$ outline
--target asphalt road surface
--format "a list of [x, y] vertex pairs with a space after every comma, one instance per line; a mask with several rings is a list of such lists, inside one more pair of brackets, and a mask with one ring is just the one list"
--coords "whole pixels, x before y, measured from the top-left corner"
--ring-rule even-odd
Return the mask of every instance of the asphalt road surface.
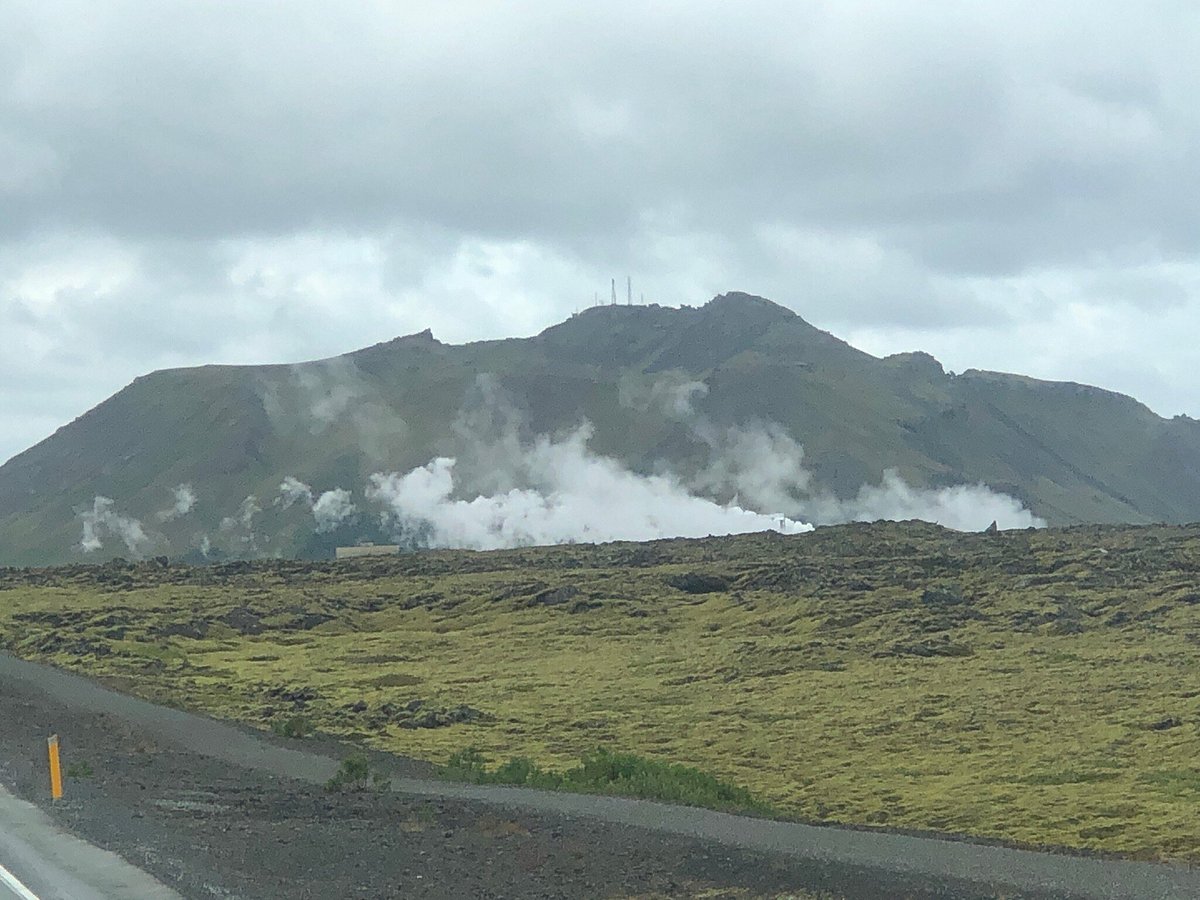
[[0, 865], [0, 900], [36, 900], [36, 896], [6, 868]]
[[[894, 876], [981, 887], [994, 895], [1078, 898], [1082, 900], [1168, 900], [1200, 896], [1200, 872], [1173, 865], [1061, 855], [924, 837], [786, 823], [638, 800], [544, 792], [520, 788], [455, 784], [417, 778], [394, 778], [392, 789], [407, 795], [477, 801], [508, 810], [582, 818], [707, 841], [720, 846], [776, 856], [865, 869]], [[0, 654], [0, 684], [18, 684], [53, 701], [99, 713], [138, 727], [158, 740], [233, 766], [263, 771], [309, 783], [323, 783], [337, 770], [338, 760], [317, 752], [280, 746], [238, 727], [174, 709], [160, 707], [105, 688], [83, 677]], [[5, 844], [0, 840], [0, 863], [7, 865]], [[131, 893], [123, 896], [169, 896]]]
[[62, 832], [37, 808], [16, 798], [0, 787], [0, 900], [122, 900], [126, 898], [144, 898], [148, 900], [178, 900], [178, 895], [117, 856]]

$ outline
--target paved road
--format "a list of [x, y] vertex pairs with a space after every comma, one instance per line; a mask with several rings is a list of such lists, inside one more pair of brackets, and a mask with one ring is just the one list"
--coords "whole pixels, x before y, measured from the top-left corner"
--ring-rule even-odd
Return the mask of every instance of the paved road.
[[[586, 817], [704, 839], [732, 847], [809, 859], [848, 864], [876, 870], [986, 885], [991, 890], [1090, 900], [1174, 900], [1200, 896], [1200, 871], [1160, 864], [1083, 858], [911, 836], [818, 827], [751, 818], [639, 800], [541, 792], [529, 789], [455, 784], [398, 777], [391, 783], [395, 790], [423, 796], [465, 798], [522, 810]], [[153, 734], [157, 740], [239, 766], [268, 771], [312, 783], [324, 783], [337, 769], [338, 761], [319, 754], [276, 746], [235, 726], [152, 704], [109, 690], [82, 677], [0, 654], [0, 683], [12, 679], [55, 700], [119, 717]]]
[[38, 808], [15, 798], [0, 787], [0, 900], [153, 900], [179, 900], [177, 894], [115, 855], [62, 832]]
[[37, 900], [36, 896], [8, 869], [0, 865], [0, 900]]

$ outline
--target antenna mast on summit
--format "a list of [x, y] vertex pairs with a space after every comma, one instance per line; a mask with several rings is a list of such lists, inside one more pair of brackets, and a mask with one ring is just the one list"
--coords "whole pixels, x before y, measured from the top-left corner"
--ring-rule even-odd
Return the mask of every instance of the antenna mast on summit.
[[632, 289], [631, 276], [627, 276], [627, 305], [632, 305]]
[[616, 299], [615, 276], [611, 281], [611, 296], [610, 305], [616, 305]]

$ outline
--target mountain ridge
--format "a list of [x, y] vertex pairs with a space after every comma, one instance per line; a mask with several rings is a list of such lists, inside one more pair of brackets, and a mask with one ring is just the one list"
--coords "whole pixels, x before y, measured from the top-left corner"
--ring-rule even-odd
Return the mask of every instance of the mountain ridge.
[[[696, 419], [715, 432], [768, 425], [804, 447], [803, 462], [816, 492], [846, 499], [895, 470], [908, 484], [924, 490], [979, 483], [1012, 496], [1052, 524], [1200, 520], [1200, 424], [1186, 417], [1163, 419], [1132, 397], [1086, 385], [973, 369], [954, 375], [923, 350], [874, 358], [767, 299], [730, 291], [699, 307], [599, 306], [583, 311], [530, 337], [446, 344], [427, 329], [334, 357], [293, 364], [172, 368], [149, 373], [0, 467], [0, 566], [103, 558], [125, 550], [113, 540], [98, 555], [80, 553], [79, 530], [96, 497], [108, 497], [129, 517], [153, 523], [168, 554], [190, 553], [225, 529], [228, 555], [239, 555], [228, 521], [245, 501], [255, 497], [265, 532], [247, 555], [287, 555], [312, 549], [312, 525], [272, 505], [282, 479], [291, 475], [321, 491], [343, 486], [358, 498], [374, 472], [405, 472], [461, 450], [464, 405], [485, 375], [520, 416], [521, 435], [565, 434], [585, 419], [593, 425], [590, 449], [642, 474], [667, 470], [694, 481], [712, 451], [697, 436]], [[172, 489], [187, 484], [199, 494], [194, 511], [175, 520], [165, 517]], [[737, 497], [717, 490], [707, 492], [722, 503]], [[662, 406], [668, 393], [679, 403], [675, 413]]]

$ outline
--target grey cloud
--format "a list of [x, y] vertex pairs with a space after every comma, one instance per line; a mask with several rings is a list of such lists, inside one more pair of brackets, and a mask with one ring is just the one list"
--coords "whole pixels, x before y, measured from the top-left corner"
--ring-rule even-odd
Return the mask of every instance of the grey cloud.
[[[1189, 189], [1198, 179], [1200, 58], [1191, 50], [1200, 15], [1191, 4], [1079, 4], [715, 3], [498, 4], [478, 2], [332, 6], [311, 0], [286, 5], [11, 2], [0, 5], [0, 353], [19, 360], [26, 378], [0, 363], [1, 459], [153, 367], [209, 362], [283, 362], [327, 356], [427, 326], [449, 341], [533, 333], [605, 293], [609, 277], [633, 273], [636, 291], [664, 304], [697, 303], [728, 289], [752, 290], [787, 304], [823, 328], [866, 334], [879, 352], [906, 349], [911, 334], [956, 364], [1045, 371], [1145, 390], [1157, 409], [1199, 411], [1177, 380], [1193, 350], [1130, 315], [1173, 311], [1172, 329], [1195, 327], [1200, 218]], [[1134, 360], [1110, 350], [1099, 362], [1070, 332], [1074, 308], [1114, 310], [1155, 349]], [[1030, 321], [1054, 332], [1043, 342], [1024, 331]]]
[[582, 13], [548, 4], [528, 4], [518, 13], [492, 4], [346, 8], [334, 18], [323, 3], [272, 7], [114, 5], [82, 16], [15, 5], [6, 25], [25, 24], [39, 39], [12, 74], [2, 119], [23, 143], [62, 157], [52, 171], [7, 195], [10, 228], [84, 225], [134, 235], [222, 236], [329, 226], [376, 229], [391, 221], [425, 222], [456, 231], [570, 243], [592, 234], [635, 234], [643, 211], [670, 209], [719, 232], [777, 219], [833, 229], [873, 229], [936, 267], [1011, 270], [1034, 259], [1146, 240], [1194, 246], [1195, 215], [1172, 188], [1194, 172], [1195, 115], [1175, 95], [1187, 72], [1187, 15], [1169, 12], [1177, 29], [1133, 23], [1114, 5], [1087, 8], [1093, 38], [1111, 51], [1098, 58], [1077, 46], [1078, 16], [1040, 14], [1033, 36], [1022, 3], [1002, 15], [878, 4], [845, 6], [761, 4], [646, 9], [623, 3]]

